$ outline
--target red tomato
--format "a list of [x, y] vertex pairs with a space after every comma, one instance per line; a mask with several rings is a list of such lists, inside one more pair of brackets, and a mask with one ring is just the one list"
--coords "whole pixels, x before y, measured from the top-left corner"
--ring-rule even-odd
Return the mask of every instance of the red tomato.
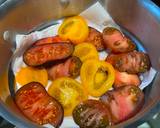
[[78, 105], [77, 105], [73, 111], [73, 118], [76, 124], [77, 124], [81, 127], [79, 128], [105, 128], [110, 124], [111, 120], [110, 112], [109, 111], [108, 106], [107, 106], [102, 102], [98, 100], [92, 100], [90, 99], [82, 102]]
[[112, 120], [111, 124], [117, 124], [130, 118], [137, 114], [140, 111], [144, 104], [144, 94], [142, 90], [136, 86], [126, 85], [128, 86], [122, 86], [116, 89], [112, 90], [109, 91], [104, 94], [100, 97], [100, 100], [106, 104], [109, 108], [111, 114]]
[[16, 93], [15, 97], [15, 101], [20, 110], [24, 113], [23, 114], [31, 120], [41, 125], [43, 124], [50, 123], [55, 127], [57, 127], [61, 124], [63, 117], [63, 110], [61, 105], [60, 104], [60, 103], [50, 96], [48, 94], [45, 89], [40, 83], [36, 82], [33, 82], [29, 83], [20, 88]]
[[56, 43], [60, 42], [58, 43], [63, 42], [70, 42], [66, 40], [66, 41], [61, 38], [57, 35], [58, 36], [49, 37], [43, 38], [39, 40], [38, 40], [33, 44], [37, 46], [38, 45], [46, 44], [51, 43]]

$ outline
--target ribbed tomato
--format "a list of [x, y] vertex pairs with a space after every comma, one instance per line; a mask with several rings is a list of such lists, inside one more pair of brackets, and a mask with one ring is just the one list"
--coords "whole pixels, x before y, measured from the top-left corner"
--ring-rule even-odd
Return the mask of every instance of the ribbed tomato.
[[108, 108], [103, 102], [96, 100], [89, 100], [85, 101], [76, 106], [73, 112], [73, 118], [76, 123], [81, 127], [79, 128], [105, 128], [109, 125], [110, 119], [110, 115], [108, 109]]
[[109, 107], [112, 117], [112, 124], [116, 124], [128, 119], [136, 114], [142, 107], [144, 103], [144, 95], [142, 91], [136, 86], [131, 86], [127, 85], [129, 86], [124, 86], [117, 88], [117, 89], [106, 92], [100, 99], [102, 101]]
[[51, 123], [53, 126], [57, 127], [61, 124], [63, 117], [63, 111], [62, 107], [58, 101], [57, 101], [52, 97], [48, 95], [45, 89], [40, 83], [36, 82], [32, 82], [30, 83], [29, 83], [20, 88], [16, 93], [15, 97], [15, 101], [17, 105], [24, 115], [30, 119], [31, 120], [37, 123], [42, 125], [43, 124]]

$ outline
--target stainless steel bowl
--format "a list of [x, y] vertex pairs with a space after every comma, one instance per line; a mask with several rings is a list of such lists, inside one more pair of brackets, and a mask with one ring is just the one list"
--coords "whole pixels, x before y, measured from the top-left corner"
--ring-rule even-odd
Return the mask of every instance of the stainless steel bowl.
[[[3, 36], [4, 31], [8, 30], [13, 31], [15, 30], [19, 32], [28, 32], [32, 31], [35, 26], [42, 27], [49, 24], [53, 21], [66, 16], [76, 15], [96, 2], [96, 0], [37, 0], [39, 1], [31, 0], [2, 0], [0, 7], [0, 60], [1, 58], [0, 65], [0, 115], [13, 124], [20, 128], [36, 128], [40, 126], [32, 122], [23, 116], [19, 111], [15, 105], [10, 93], [11, 89], [9, 85], [10, 83], [14, 84], [14, 79], [8, 74], [9, 70], [9, 64], [13, 53], [14, 45], [14, 41], [10, 42], [4, 41]], [[151, 86], [147, 87], [145, 90], [145, 104], [143, 108], [137, 115], [122, 123], [114, 127], [120, 128], [126, 126], [130, 127], [135, 127], [139, 122], [143, 122], [148, 117], [148, 112], [159, 102], [160, 98], [160, 92], [159, 94], [160, 86], [160, 49], [160, 9], [154, 4], [149, 0], [101, 0], [100, 2], [103, 6], [110, 14], [117, 24], [124, 28], [131, 33], [141, 41], [145, 47], [151, 59], [152, 65], [158, 72]]]

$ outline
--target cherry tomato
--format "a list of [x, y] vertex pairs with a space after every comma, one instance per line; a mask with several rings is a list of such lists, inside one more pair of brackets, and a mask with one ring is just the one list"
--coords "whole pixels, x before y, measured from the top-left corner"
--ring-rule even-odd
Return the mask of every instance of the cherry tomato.
[[88, 37], [89, 31], [89, 29], [87, 24], [84, 18], [80, 16], [75, 16], [73, 17], [72, 17], [65, 19], [61, 25], [58, 30], [58, 35], [63, 39], [67, 40], [67, 39], [71, 40], [74, 44], [77, 44], [82, 42], [86, 40], [85, 39]]
[[75, 46], [75, 51], [74, 49], [73, 55], [79, 57], [82, 62], [83, 62], [89, 59], [98, 59], [99, 55], [98, 57], [98, 53], [94, 45], [89, 43], [83, 43], [79, 44]]
[[115, 71], [111, 64], [107, 63], [106, 62], [93, 59], [89, 60], [88, 60], [83, 63], [81, 68], [80, 75], [82, 83], [85, 87], [90, 95], [96, 97], [100, 96], [112, 87], [113, 84], [115, 79]]
[[51, 85], [48, 90], [49, 94], [58, 100], [62, 105], [64, 109], [64, 114], [65, 116], [69, 116], [71, 115], [73, 110], [76, 105], [82, 101], [87, 99], [88, 97], [86, 93], [80, 83], [79, 84], [76, 80], [66, 77], [62, 77], [60, 78], [55, 80]]

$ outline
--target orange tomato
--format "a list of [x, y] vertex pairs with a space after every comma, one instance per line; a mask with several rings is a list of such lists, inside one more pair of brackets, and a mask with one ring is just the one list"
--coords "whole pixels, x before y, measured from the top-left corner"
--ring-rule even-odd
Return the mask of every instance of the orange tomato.
[[34, 82], [38, 82], [42, 84], [44, 86], [46, 86], [48, 82], [48, 75], [46, 70], [45, 69], [41, 69], [29, 67], [22, 67], [19, 72], [18, 71], [15, 77], [16, 78], [16, 82], [17, 82], [21, 85], [23, 86], [24, 85], [34, 81]]

